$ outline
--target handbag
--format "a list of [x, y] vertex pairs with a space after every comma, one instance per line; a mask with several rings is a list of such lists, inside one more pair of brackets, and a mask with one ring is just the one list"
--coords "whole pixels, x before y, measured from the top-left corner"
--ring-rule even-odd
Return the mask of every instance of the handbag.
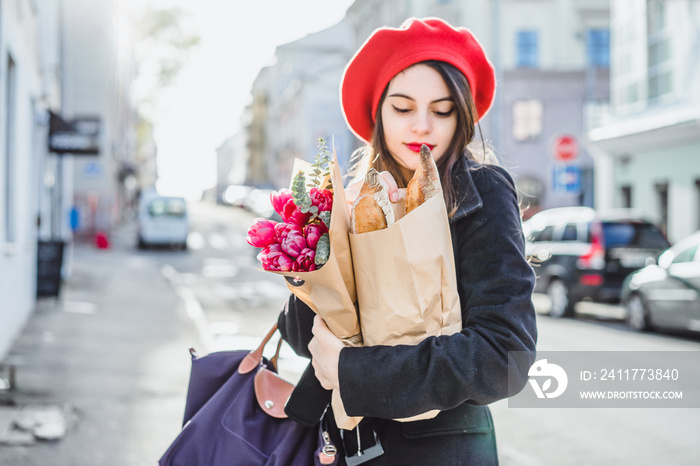
[[263, 357], [263, 350], [277, 329], [275, 324], [255, 351], [221, 351], [198, 357], [191, 348], [192, 364], [182, 430], [159, 460], [159, 466], [244, 466], [252, 465], [278, 466], [301, 465], [337, 465], [336, 450], [321, 422], [313, 427], [303, 426], [288, 418], [284, 411], [285, 404], [295, 386], [277, 375], [277, 364], [281, 343], [281, 338], [274, 356], [270, 361]]

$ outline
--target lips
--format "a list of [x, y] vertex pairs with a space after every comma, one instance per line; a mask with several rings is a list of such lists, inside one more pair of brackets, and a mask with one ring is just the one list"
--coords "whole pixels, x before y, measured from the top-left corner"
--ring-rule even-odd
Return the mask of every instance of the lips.
[[424, 144], [428, 146], [431, 151], [434, 149], [435, 145], [433, 145], [425, 143], [415, 143], [411, 142], [413, 143], [406, 143], [405, 145], [412, 151], [418, 153], [420, 153], [421, 146]]

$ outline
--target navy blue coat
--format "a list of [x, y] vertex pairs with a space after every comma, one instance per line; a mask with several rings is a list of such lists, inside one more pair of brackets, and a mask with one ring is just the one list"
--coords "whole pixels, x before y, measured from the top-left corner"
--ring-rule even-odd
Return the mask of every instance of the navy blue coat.
[[[382, 346], [345, 348], [340, 352], [339, 369], [340, 392], [347, 414], [366, 417], [360, 426], [364, 445], [370, 425], [376, 431], [386, 453], [366, 465], [393, 464], [477, 464], [481, 465], [498, 464], [492, 418], [486, 405], [519, 392], [527, 382], [527, 372], [535, 357], [536, 333], [535, 314], [531, 299], [535, 276], [524, 256], [524, 243], [519, 206], [512, 177], [501, 167], [484, 165], [462, 158], [453, 170], [459, 208], [450, 223], [462, 313], [463, 330], [455, 335], [430, 337], [416, 345]], [[278, 321], [283, 336], [299, 354], [310, 357], [307, 346], [311, 338], [313, 312], [293, 295]], [[330, 397], [308, 369], [286, 407], [291, 417], [306, 423], [320, 412]], [[531, 358], [520, 359], [521, 365], [508, 376], [508, 351], [523, 351], [531, 353]], [[412, 416], [433, 409], [442, 411], [435, 419], [405, 423], [388, 420]]]

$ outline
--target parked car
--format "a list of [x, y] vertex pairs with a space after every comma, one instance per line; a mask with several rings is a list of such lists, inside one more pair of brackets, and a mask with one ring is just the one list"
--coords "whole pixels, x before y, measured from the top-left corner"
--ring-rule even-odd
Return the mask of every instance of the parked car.
[[138, 209], [138, 248], [143, 249], [152, 245], [168, 245], [183, 249], [187, 249], [187, 239], [189, 232], [189, 225], [186, 201], [183, 197], [164, 196], [153, 194], [141, 196]]
[[642, 331], [665, 328], [700, 331], [700, 255], [698, 251], [700, 244], [700, 230], [674, 245], [660, 256], [657, 264], [650, 265], [629, 275], [623, 285], [621, 292], [621, 300], [626, 309], [627, 324], [636, 331]]
[[551, 301], [550, 315], [556, 317], [573, 316], [575, 304], [585, 298], [597, 302], [619, 302], [621, 287], [626, 275], [653, 262], [670, 246], [665, 236], [656, 226], [630, 210], [622, 210], [600, 213], [588, 207], [551, 208], [538, 213], [523, 223], [526, 239], [526, 253], [534, 268], [537, 276], [535, 292], [548, 294]]

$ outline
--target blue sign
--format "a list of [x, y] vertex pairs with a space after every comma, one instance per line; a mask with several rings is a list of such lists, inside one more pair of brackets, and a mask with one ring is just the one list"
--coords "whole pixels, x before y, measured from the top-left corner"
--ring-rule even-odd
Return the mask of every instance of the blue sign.
[[574, 194], [580, 193], [581, 189], [581, 168], [576, 165], [554, 165], [552, 173], [552, 189], [556, 192], [562, 192]]
[[102, 176], [103, 169], [101, 164], [97, 162], [89, 162], [84, 164], [83, 168], [83, 172], [85, 176], [90, 177], [98, 177]]

